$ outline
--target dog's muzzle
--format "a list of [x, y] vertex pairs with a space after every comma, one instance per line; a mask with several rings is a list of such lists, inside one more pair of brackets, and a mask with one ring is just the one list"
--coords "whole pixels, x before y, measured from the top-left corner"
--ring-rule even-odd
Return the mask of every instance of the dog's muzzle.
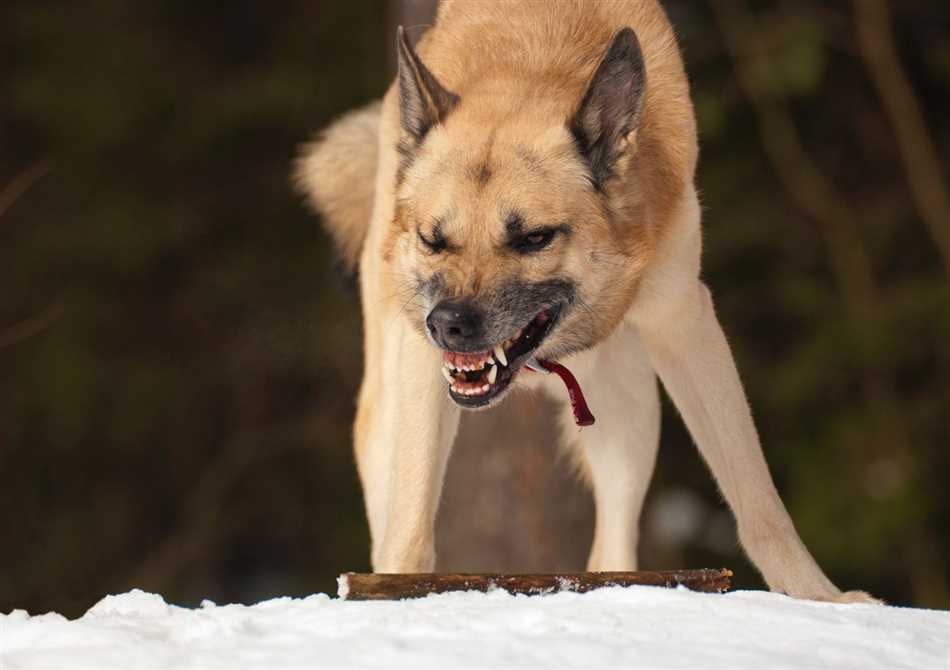
[[456, 403], [465, 408], [484, 407], [504, 392], [522, 366], [533, 354], [558, 322], [561, 312], [561, 305], [543, 308], [526, 324], [504, 340], [493, 344], [485, 340], [483, 320], [477, 310], [462, 303], [441, 303], [427, 316], [426, 323], [433, 341], [443, 349], [443, 375], [448, 383], [450, 395]]

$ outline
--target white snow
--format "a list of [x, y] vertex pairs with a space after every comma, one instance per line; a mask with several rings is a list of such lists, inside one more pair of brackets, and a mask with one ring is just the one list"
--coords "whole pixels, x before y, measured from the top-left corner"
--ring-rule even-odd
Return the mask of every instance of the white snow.
[[196, 610], [169, 605], [158, 595], [137, 591], [105, 598], [73, 622], [57, 614], [31, 616], [21, 609], [0, 617], [0, 666], [3, 670], [64, 669], [129, 670], [177, 668], [279, 670], [301, 668], [745, 668], [913, 668], [917, 670], [950, 668], [950, 612], [861, 605], [839, 605], [800, 601], [765, 592], [742, 591], [721, 595], [648, 587], [602, 589], [588, 594], [562, 593], [539, 597], [513, 596], [503, 593], [455, 593], [402, 602], [351, 602], [319, 594], [304, 599], [278, 598], [252, 606], [203, 604]]

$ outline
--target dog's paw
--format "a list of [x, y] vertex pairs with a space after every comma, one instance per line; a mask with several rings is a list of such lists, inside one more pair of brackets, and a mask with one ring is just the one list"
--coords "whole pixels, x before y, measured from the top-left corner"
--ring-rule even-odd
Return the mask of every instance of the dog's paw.
[[883, 605], [887, 604], [882, 600], [878, 599], [863, 591], [854, 590], [850, 591], [841, 592], [835, 595], [827, 596], [821, 596], [814, 598], [816, 600], [835, 603], [846, 604], [862, 604]]

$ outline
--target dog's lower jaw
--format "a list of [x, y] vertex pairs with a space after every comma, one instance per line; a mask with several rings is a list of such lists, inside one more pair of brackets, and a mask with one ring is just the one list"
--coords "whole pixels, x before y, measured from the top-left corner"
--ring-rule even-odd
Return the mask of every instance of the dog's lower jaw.
[[449, 396], [461, 409], [478, 410], [497, 405], [509, 392], [511, 384], [529, 359], [537, 353], [560, 322], [565, 303], [542, 308], [533, 319], [504, 341], [495, 345], [491, 350], [475, 353], [460, 353], [442, 350], [443, 362], [442, 373], [448, 385]]

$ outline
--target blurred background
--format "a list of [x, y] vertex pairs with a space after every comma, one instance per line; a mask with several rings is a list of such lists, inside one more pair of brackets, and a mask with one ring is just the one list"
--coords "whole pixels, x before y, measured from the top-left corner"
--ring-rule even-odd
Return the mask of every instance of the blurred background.
[[[159, 592], [176, 604], [251, 602], [274, 596], [334, 592], [338, 572], [368, 570], [368, 534], [350, 446], [350, 427], [361, 366], [358, 298], [333, 268], [329, 242], [290, 185], [289, 172], [299, 144], [339, 114], [382, 95], [392, 75], [394, 28], [402, 22], [416, 38], [431, 20], [432, 0], [299, 0], [234, 3], [4, 0], [0, 8], [0, 556], [0, 612], [16, 608], [79, 615], [104, 595], [137, 587]], [[950, 3], [923, 0], [664, 2], [680, 36], [704, 142], [698, 177], [706, 209], [705, 272], [738, 362], [777, 483], [806, 544], [839, 587], [866, 589], [896, 604], [950, 608], [950, 202], [946, 169], [950, 155]], [[478, 570], [582, 569], [592, 533], [591, 500], [554, 444], [549, 407], [531, 399], [506, 405], [485, 423], [467, 419], [451, 468], [439, 521], [440, 569]], [[739, 586], [761, 588], [761, 580], [737, 548], [732, 517], [668, 402], [658, 468], [644, 514], [641, 565], [649, 569], [732, 566]], [[498, 421], [510, 424], [514, 439], [495, 439]]]

